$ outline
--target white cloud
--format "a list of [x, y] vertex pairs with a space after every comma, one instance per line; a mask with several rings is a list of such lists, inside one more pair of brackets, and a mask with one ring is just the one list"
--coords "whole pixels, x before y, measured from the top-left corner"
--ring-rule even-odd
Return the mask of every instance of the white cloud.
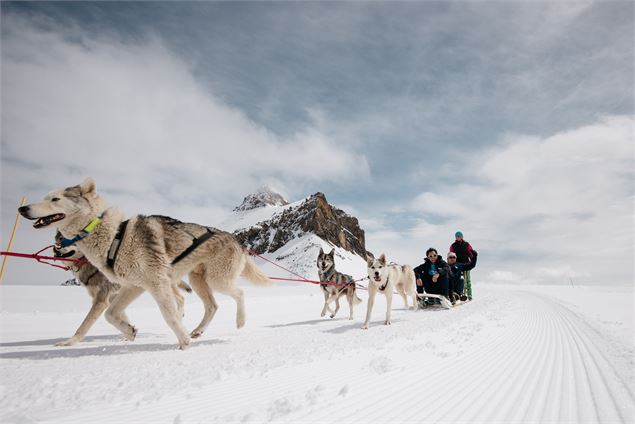
[[[444, 256], [456, 230], [462, 230], [467, 238], [480, 253], [479, 264], [474, 272], [494, 281], [554, 282], [567, 283], [569, 277], [585, 282], [622, 283], [633, 281], [633, 196], [634, 190], [633, 134], [634, 118], [630, 116], [606, 117], [593, 124], [543, 138], [520, 135], [506, 135], [500, 144], [454, 166], [467, 172], [463, 181], [474, 181], [468, 184], [439, 185], [422, 193], [411, 202], [409, 212], [420, 219], [410, 231], [392, 232], [386, 229], [366, 235], [370, 245], [384, 243], [382, 249], [400, 251], [406, 263], [419, 263], [423, 246], [437, 247]], [[415, 251], [407, 252], [402, 248], [406, 243]]]
[[[368, 176], [368, 168], [364, 156], [335, 143], [317, 130], [309, 127], [287, 139], [281, 139], [251, 121], [240, 111], [229, 107], [199, 84], [188, 66], [155, 39], [131, 45], [104, 39], [81, 38], [81, 42], [68, 42], [63, 33], [39, 31], [22, 22], [23, 27], [3, 40], [3, 140], [8, 158], [27, 158], [46, 167], [53, 162], [56, 168], [74, 166], [92, 173], [99, 183], [133, 192], [155, 192], [150, 175], [156, 181], [180, 179], [179, 186], [192, 185], [188, 190], [217, 199], [226, 199], [229, 192], [239, 197], [256, 186], [261, 179], [273, 176], [288, 184], [329, 180], [344, 180]], [[329, 172], [324, 172], [324, 163], [330, 163]]]
[[[241, 111], [229, 106], [197, 81], [190, 66], [153, 37], [134, 43], [124, 43], [115, 39], [89, 37], [77, 29], [44, 30], [23, 18], [13, 15], [11, 20], [3, 21], [2, 74], [2, 232], [9, 230], [13, 222], [16, 203], [23, 193], [32, 201], [54, 189], [78, 183], [89, 175], [95, 178], [108, 203], [120, 206], [127, 212], [159, 213], [213, 225], [248, 193], [266, 182], [273, 182], [291, 194], [302, 193], [305, 185], [325, 181], [343, 182], [369, 178], [366, 157], [334, 141], [318, 128], [308, 126], [287, 138], [280, 138], [252, 121]], [[49, 234], [25, 237], [40, 243]]]

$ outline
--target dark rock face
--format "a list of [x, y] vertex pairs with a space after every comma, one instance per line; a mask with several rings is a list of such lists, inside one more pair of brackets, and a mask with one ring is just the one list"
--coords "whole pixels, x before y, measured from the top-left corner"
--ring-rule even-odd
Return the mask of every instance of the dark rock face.
[[237, 230], [234, 234], [243, 245], [259, 253], [270, 253], [276, 251], [290, 241], [307, 233], [312, 233], [336, 246], [341, 247], [366, 259], [369, 253], [365, 248], [365, 238], [364, 231], [360, 228], [357, 218], [348, 215], [343, 211], [332, 206], [328, 203], [323, 193], [318, 192], [308, 198], [298, 206], [288, 209], [266, 221], [261, 222], [250, 228]]

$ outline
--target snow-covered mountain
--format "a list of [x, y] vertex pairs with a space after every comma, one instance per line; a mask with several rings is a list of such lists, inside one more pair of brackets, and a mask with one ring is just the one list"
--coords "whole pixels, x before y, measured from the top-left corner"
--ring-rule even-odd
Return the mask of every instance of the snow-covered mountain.
[[[235, 208], [230, 216], [218, 225], [220, 229], [232, 232], [244, 246], [292, 271], [310, 279], [318, 279], [316, 259], [321, 247], [325, 252], [335, 248], [337, 270], [359, 278], [366, 276], [366, 258], [371, 254], [366, 251], [364, 233], [356, 218], [329, 204], [324, 194], [319, 192], [299, 201], [290, 203], [281, 195], [269, 187], [263, 187], [256, 192], [247, 196], [241, 205]], [[269, 263], [258, 263], [268, 275], [286, 277], [290, 275]]]
[[241, 205], [237, 206], [233, 211], [246, 211], [255, 209], [266, 206], [283, 206], [289, 204], [289, 203], [284, 197], [269, 186], [265, 185], [260, 188], [256, 192], [245, 197]]

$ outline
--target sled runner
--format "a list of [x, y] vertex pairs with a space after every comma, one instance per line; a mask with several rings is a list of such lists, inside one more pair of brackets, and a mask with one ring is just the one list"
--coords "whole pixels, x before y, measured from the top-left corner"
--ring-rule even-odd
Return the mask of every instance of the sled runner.
[[451, 309], [453, 306], [448, 299], [441, 295], [424, 293], [425, 294], [417, 294], [417, 297], [420, 308], [423, 309], [433, 306], [439, 305], [446, 309]]
[[425, 294], [417, 294], [417, 298], [418, 302], [420, 308], [423, 309], [436, 306], [440, 306], [446, 309], [454, 308], [465, 304], [471, 301], [467, 299], [467, 297], [465, 301], [461, 300], [457, 300], [453, 306], [448, 299], [441, 295], [424, 293]]

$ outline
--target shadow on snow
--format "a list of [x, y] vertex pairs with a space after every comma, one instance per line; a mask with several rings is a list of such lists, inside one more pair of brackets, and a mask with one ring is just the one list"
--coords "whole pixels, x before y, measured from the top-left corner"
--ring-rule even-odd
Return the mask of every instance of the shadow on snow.
[[[46, 350], [32, 351], [24, 351], [0, 353], [0, 358], [7, 359], [19, 359], [42, 360], [61, 358], [72, 358], [90, 356], [102, 356], [121, 355], [142, 352], [174, 351], [178, 349], [176, 343], [150, 343], [140, 344], [133, 342], [122, 342], [126, 344], [100, 346], [87, 348], [83, 348], [79, 345], [75, 347], [55, 347]], [[196, 341], [191, 344], [189, 349], [196, 349], [197, 347], [229, 343], [224, 340], [209, 340], [205, 341]], [[66, 339], [50, 339], [48, 340], [34, 341], [38, 343], [62, 341]], [[103, 338], [113, 339], [119, 336], [96, 336]]]

